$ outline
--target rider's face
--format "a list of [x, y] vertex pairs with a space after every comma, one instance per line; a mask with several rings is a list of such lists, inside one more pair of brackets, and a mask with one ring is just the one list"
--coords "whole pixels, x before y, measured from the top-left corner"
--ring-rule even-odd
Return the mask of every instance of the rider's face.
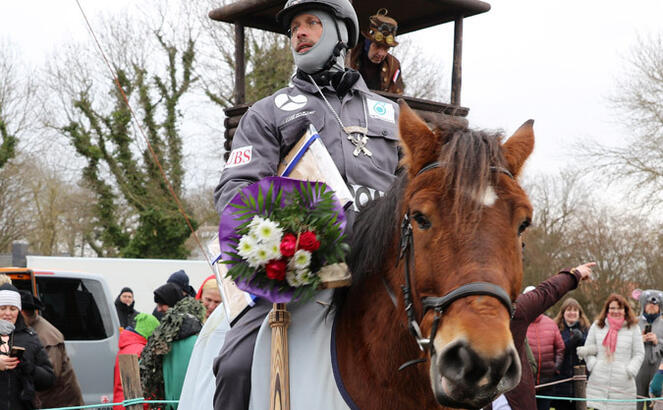
[[294, 51], [301, 54], [308, 52], [318, 41], [322, 34], [322, 24], [319, 18], [312, 14], [302, 13], [293, 18], [290, 25], [290, 31], [291, 45]]

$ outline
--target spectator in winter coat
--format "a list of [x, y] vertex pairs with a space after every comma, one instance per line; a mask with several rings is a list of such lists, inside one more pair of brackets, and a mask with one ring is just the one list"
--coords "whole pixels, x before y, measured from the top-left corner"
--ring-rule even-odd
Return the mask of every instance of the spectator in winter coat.
[[[40, 407], [36, 398], [35, 391], [47, 389], [52, 385], [55, 379], [52, 367], [46, 352], [43, 348], [36, 333], [27, 326], [20, 312], [22, 306], [21, 299], [18, 289], [9, 283], [0, 286], [0, 402], [6, 409], [17, 410], [29, 410]], [[10, 356], [13, 347], [23, 347], [23, 352], [21, 358]]]
[[[582, 363], [576, 352], [576, 347], [583, 345], [585, 341], [590, 324], [582, 308], [576, 299], [572, 298], [567, 298], [562, 304], [561, 308], [554, 320], [558, 327], [565, 345], [564, 358], [559, 369], [559, 375], [558, 379], [568, 379], [574, 375], [574, 367]], [[554, 385], [554, 396], [563, 397], [575, 397], [574, 384], [573, 380]], [[571, 400], [554, 400], [552, 406], [557, 410], [576, 410], [576, 402]]]
[[[138, 313], [135, 318], [135, 327], [127, 327], [120, 333], [119, 342], [119, 350], [116, 358], [114, 370], [114, 384], [113, 403], [121, 402], [125, 399], [121, 382], [119, 363], [119, 354], [134, 354], [140, 356], [147, 342], [147, 340], [159, 324], [159, 321], [152, 315], [144, 313]], [[124, 406], [114, 406], [113, 410], [124, 410]], [[143, 407], [148, 408], [147, 404]]]
[[[636, 387], [638, 396], [648, 396], [650, 383], [652, 379], [657, 371], [663, 355], [663, 320], [660, 314], [660, 307], [663, 300], [663, 292], [651, 289], [643, 291], [637, 289], [632, 293], [632, 297], [640, 302], [641, 312], [638, 320], [641, 331], [644, 344], [645, 354], [643, 362], [636, 377]], [[638, 402], [638, 410], [642, 410], [644, 406], [644, 402]]]
[[23, 317], [26, 322], [37, 334], [47, 354], [53, 369], [55, 380], [54, 384], [46, 390], [37, 392], [37, 397], [43, 408], [54, 408], [84, 405], [80, 386], [65, 347], [64, 337], [60, 331], [36, 311], [44, 311], [44, 306], [40, 300], [27, 291], [20, 291]]
[[[606, 301], [597, 320], [591, 326], [584, 346], [576, 348], [578, 355], [586, 361], [587, 369], [590, 374], [587, 384], [586, 394], [588, 398], [628, 400], [636, 398], [636, 388], [635, 379], [644, 357], [644, 347], [641, 333], [632, 309], [624, 297], [616, 294], [611, 294]], [[636, 409], [636, 402], [596, 402], [588, 401], [587, 406], [601, 410]]]
[[514, 344], [520, 356], [522, 373], [520, 383], [512, 390], [498, 397], [492, 404], [484, 409], [501, 410], [531, 410], [536, 409], [534, 379], [531, 368], [528, 364], [526, 351], [524, 342], [529, 324], [558, 301], [568, 292], [576, 288], [581, 280], [591, 280], [591, 267], [596, 264], [592, 262], [578, 266], [570, 270], [564, 270], [542, 282], [532, 291], [522, 294], [515, 300], [515, 312], [510, 324], [510, 328]]
[[[562, 339], [558, 328], [555, 322], [547, 316], [541, 314], [528, 326], [527, 335], [527, 339], [537, 364], [537, 372], [534, 376], [535, 385], [543, 384], [551, 382], [556, 376], [561, 365], [564, 355], [564, 343]], [[543, 399], [537, 398], [537, 410], [549, 410], [550, 406], [550, 399]], [[552, 395], [553, 391], [553, 387], [549, 386], [543, 388], [537, 389], [537, 394], [542, 395]]]
[[132, 289], [124, 286], [114, 302], [120, 323], [121, 328], [134, 327], [135, 325], [135, 317], [139, 312], [134, 309], [135, 301]]
[[[202, 322], [205, 317], [205, 309], [199, 301], [187, 296], [183, 297], [172, 306], [168, 305], [164, 315], [159, 326], [155, 329], [143, 351], [140, 363], [140, 370], [144, 396], [149, 399], [162, 400], [178, 400], [181, 394], [183, 384], [191, 354], [199, 332], [202, 328]], [[178, 407], [168, 404], [165, 409], [173, 409]], [[155, 292], [155, 300], [160, 293], [160, 287]], [[165, 284], [172, 286], [177, 287], [171, 284]]]

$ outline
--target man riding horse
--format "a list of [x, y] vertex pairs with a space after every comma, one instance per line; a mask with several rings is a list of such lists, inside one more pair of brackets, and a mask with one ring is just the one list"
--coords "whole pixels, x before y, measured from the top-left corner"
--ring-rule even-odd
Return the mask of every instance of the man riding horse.
[[[346, 236], [350, 238], [355, 214], [363, 207], [368, 197], [379, 197], [393, 183], [398, 162], [396, 123], [399, 110], [396, 104], [370, 91], [357, 71], [344, 68], [344, 59], [347, 51], [357, 44], [359, 29], [358, 19], [354, 9], [348, 0], [289, 0], [276, 18], [288, 34], [297, 71], [291, 80], [291, 87], [285, 88], [255, 103], [243, 117], [234, 136], [230, 158], [238, 159], [226, 164], [214, 194], [216, 210], [220, 213], [241, 188], [264, 177], [276, 175], [277, 167], [283, 157], [299, 139], [311, 123], [316, 127], [333, 160], [354, 196], [354, 206], [346, 212], [347, 221]], [[247, 409], [249, 400], [252, 357], [259, 328], [272, 306], [270, 302], [258, 299], [252, 308], [242, 316], [227, 334], [222, 349], [214, 364], [217, 385], [214, 401], [215, 409]]]

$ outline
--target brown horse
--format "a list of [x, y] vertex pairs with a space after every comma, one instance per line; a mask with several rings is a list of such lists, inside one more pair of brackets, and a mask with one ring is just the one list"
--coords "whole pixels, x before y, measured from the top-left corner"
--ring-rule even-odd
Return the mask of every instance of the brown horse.
[[[389, 193], [363, 210], [354, 227], [352, 254], [348, 258], [355, 282], [350, 289], [336, 295], [337, 310], [335, 344], [340, 374], [349, 395], [359, 409], [382, 409], [481, 408], [520, 382], [521, 366], [509, 328], [511, 303], [520, 291], [522, 276], [522, 249], [520, 234], [530, 223], [532, 208], [525, 193], [515, 179], [534, 147], [533, 121], [528, 121], [503, 144], [499, 135], [470, 130], [451, 121], [432, 131], [406, 104], [401, 103], [399, 126], [404, 153], [403, 171]], [[411, 361], [401, 372], [399, 366]]]

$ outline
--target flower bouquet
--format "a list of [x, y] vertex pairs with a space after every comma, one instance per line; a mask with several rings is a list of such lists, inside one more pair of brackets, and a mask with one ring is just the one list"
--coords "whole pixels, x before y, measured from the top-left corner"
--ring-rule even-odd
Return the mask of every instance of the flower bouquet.
[[345, 216], [341, 205], [331, 189], [321, 182], [312, 182], [280, 177], [267, 177], [244, 188], [224, 209], [219, 230], [220, 245], [224, 263], [229, 264], [228, 276], [235, 280], [240, 289], [265, 298], [275, 303], [309, 299], [321, 285], [320, 274], [344, 262], [348, 247], [344, 242]]

